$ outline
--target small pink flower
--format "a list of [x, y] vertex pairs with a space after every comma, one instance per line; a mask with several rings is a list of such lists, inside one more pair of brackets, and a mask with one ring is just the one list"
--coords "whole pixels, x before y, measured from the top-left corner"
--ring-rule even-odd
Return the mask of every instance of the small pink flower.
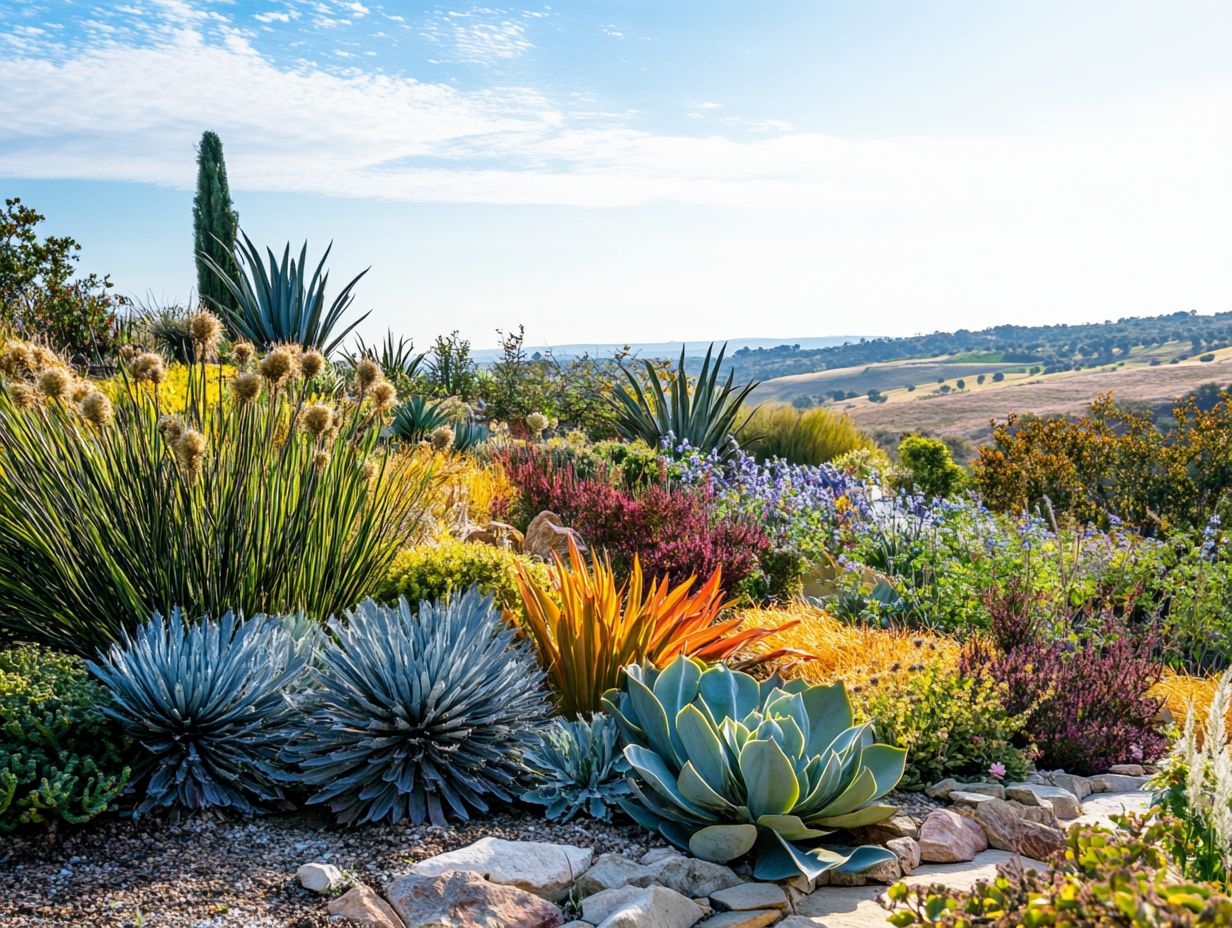
[[1007, 770], [1004, 764], [1000, 762], [993, 762], [989, 768], [989, 774], [996, 779], [1004, 779], [1007, 773]]

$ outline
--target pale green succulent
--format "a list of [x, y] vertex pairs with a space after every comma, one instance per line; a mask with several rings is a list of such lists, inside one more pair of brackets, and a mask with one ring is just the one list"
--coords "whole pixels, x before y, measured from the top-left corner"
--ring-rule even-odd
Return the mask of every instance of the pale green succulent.
[[897, 808], [876, 802], [898, 784], [906, 762], [906, 750], [875, 742], [871, 724], [854, 725], [850, 702], [842, 683], [825, 686], [772, 678], [763, 682], [721, 664], [709, 666], [695, 659], [680, 656], [663, 670], [639, 665], [625, 668], [625, 689], [608, 691], [603, 701], [620, 726], [626, 757], [633, 769], [632, 796], [620, 805], [634, 819], [696, 857], [722, 863], [754, 852], [756, 878], [771, 880], [803, 875], [812, 879], [827, 871], [857, 872], [894, 858], [892, 852], [876, 846], [839, 846], [820, 843], [834, 831], [870, 825], [890, 817]]

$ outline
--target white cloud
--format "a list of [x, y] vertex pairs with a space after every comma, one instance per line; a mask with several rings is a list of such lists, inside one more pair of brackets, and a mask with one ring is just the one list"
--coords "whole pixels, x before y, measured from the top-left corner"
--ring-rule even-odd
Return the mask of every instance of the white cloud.
[[299, 18], [300, 14], [299, 10], [289, 10], [285, 11], [271, 11], [253, 15], [257, 21], [268, 24], [274, 22], [288, 23]]
[[[478, 64], [490, 64], [517, 59], [534, 47], [528, 36], [525, 25], [507, 11], [483, 7], [476, 7], [468, 11], [452, 10], [438, 10], [423, 27], [422, 34], [426, 39], [451, 50], [454, 56], [461, 61]], [[536, 14], [524, 12], [521, 18], [534, 18]]]

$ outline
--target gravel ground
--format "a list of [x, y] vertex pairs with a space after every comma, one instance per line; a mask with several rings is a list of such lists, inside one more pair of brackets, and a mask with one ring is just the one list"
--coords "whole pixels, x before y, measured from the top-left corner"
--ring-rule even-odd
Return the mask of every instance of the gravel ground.
[[484, 836], [567, 843], [637, 856], [657, 843], [640, 826], [574, 822], [566, 825], [549, 824], [534, 812], [502, 814], [461, 826], [370, 826], [342, 831], [321, 817], [296, 814], [249, 820], [194, 819], [180, 824], [144, 820], [139, 824], [110, 817], [62, 834], [58, 841], [0, 840], [0, 924], [6, 928], [33, 926], [106, 926], [110, 928], [306, 928], [330, 924], [322, 898], [301, 890], [293, 875], [300, 864], [316, 860], [328, 861], [379, 890], [417, 860], [466, 845]]

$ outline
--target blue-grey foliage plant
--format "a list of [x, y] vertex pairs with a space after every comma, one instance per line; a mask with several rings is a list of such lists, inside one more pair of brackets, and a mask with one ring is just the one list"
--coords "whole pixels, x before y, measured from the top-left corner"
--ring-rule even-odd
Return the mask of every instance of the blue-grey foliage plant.
[[312, 656], [317, 635], [306, 621], [256, 616], [244, 622], [230, 612], [217, 619], [186, 622], [178, 608], [166, 619], [156, 613], [148, 623], [113, 646], [89, 667], [111, 692], [112, 703], [101, 711], [119, 721], [140, 752], [135, 764], [135, 785], [145, 790], [136, 812], [227, 808], [251, 814], [265, 804], [282, 800], [285, 766], [280, 757], [292, 729], [295, 713], [291, 696]]
[[906, 750], [875, 742], [872, 724], [854, 725], [851, 706], [842, 684], [811, 685], [801, 680], [784, 681], [775, 676], [763, 681], [720, 664], [712, 665], [682, 655], [662, 669], [635, 665], [625, 668], [625, 688], [608, 692], [602, 701], [618, 722], [633, 775], [633, 797], [620, 803], [629, 816], [697, 857], [723, 863], [752, 852], [757, 879], [815, 878], [828, 871], [858, 872], [894, 857], [883, 847], [843, 845], [831, 837], [837, 831], [870, 825], [892, 816], [896, 807], [878, 801], [898, 784], [904, 770]]
[[232, 272], [204, 253], [201, 258], [216, 274], [235, 301], [235, 307], [225, 302], [217, 307], [233, 331], [262, 349], [285, 343], [315, 348], [328, 356], [370, 313], [365, 313], [339, 331], [343, 316], [355, 299], [353, 289], [368, 269], [355, 276], [327, 306], [325, 296], [328, 280], [325, 264], [333, 244], [327, 247], [312, 276], [308, 278], [307, 243], [303, 245], [298, 261], [292, 257], [289, 242], [279, 262], [272, 249], [267, 249], [267, 261], [248, 236], [241, 231], [242, 241], [235, 244], [236, 272]]
[[486, 597], [473, 587], [459, 596], [413, 608], [404, 598], [391, 607], [365, 600], [342, 620], [330, 622], [330, 634], [319, 653], [305, 705], [304, 733], [288, 750], [301, 767], [300, 779], [315, 790], [308, 802], [327, 805], [341, 824], [408, 820], [443, 825], [450, 817], [468, 821], [471, 812], [487, 813], [491, 804], [512, 802], [525, 771], [521, 756], [550, 710], [537, 661]]
[[544, 806], [545, 815], [549, 820], [567, 822], [579, 814], [603, 821], [608, 821], [622, 799], [631, 794], [627, 779], [630, 767], [621, 750], [618, 729], [613, 718], [601, 712], [588, 719], [568, 720], [554, 719], [543, 733], [541, 742], [525, 750], [524, 761], [530, 772], [531, 787], [522, 794], [522, 801]]

